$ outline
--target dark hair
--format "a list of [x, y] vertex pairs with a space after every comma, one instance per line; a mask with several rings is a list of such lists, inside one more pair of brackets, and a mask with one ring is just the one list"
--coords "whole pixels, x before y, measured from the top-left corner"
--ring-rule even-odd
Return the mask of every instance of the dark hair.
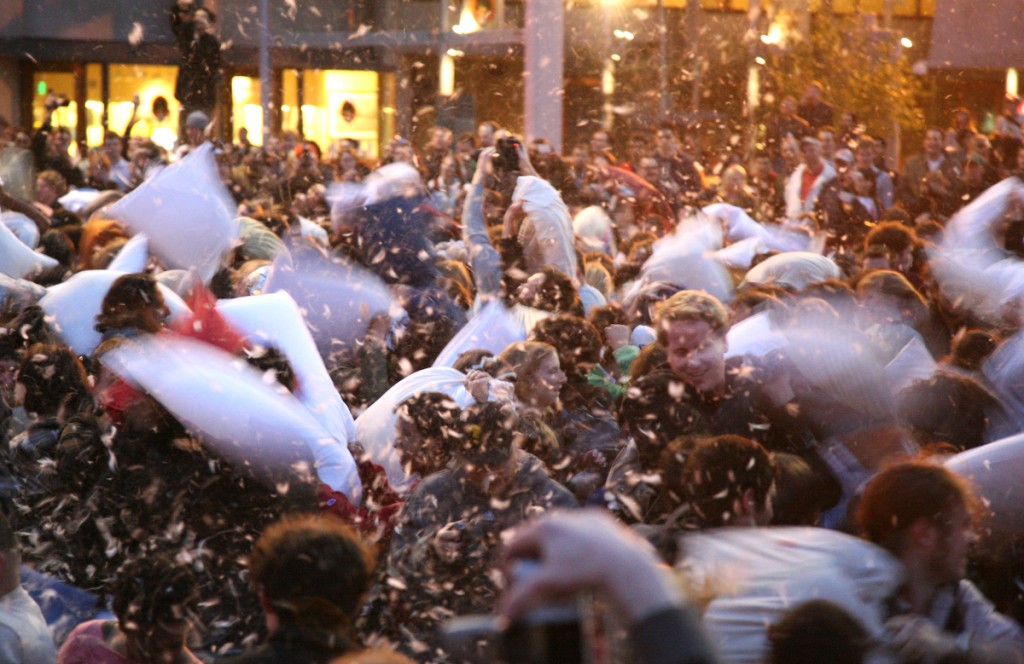
[[905, 544], [903, 536], [907, 528], [921, 518], [941, 523], [948, 519], [952, 510], [959, 506], [973, 513], [976, 509], [976, 499], [965, 481], [953, 472], [937, 464], [923, 461], [909, 461], [896, 464], [882, 471], [871, 480], [864, 491], [856, 512], [856, 521], [864, 537], [898, 555], [902, 552]]
[[249, 567], [252, 583], [264, 596], [282, 622], [315, 634], [336, 634], [340, 631], [347, 631], [360, 607], [371, 580], [374, 564], [372, 550], [346, 525], [337, 519], [303, 515], [284, 519], [268, 527], [256, 543], [249, 558]]
[[657, 371], [632, 382], [619, 407], [618, 419], [622, 432], [633, 439], [639, 451], [641, 464], [646, 469], [653, 469], [669, 442], [681, 436], [705, 433], [705, 423], [699, 411], [687, 395], [684, 384], [668, 371]]
[[899, 254], [910, 248], [916, 247], [917, 242], [916, 237], [913, 229], [899, 222], [887, 221], [878, 224], [869, 232], [865, 239], [865, 250], [875, 245], [882, 245], [893, 255]]
[[735, 435], [723, 435], [698, 441], [688, 458], [683, 472], [686, 478], [687, 499], [690, 503], [697, 522], [701, 527], [714, 527], [728, 525], [735, 516], [733, 512], [734, 503], [749, 489], [753, 491], [754, 505], [766, 505], [768, 494], [775, 479], [774, 465], [767, 451], [757, 442]]
[[546, 343], [554, 347], [557, 353], [561, 368], [568, 376], [583, 379], [585, 372], [581, 364], [595, 365], [600, 361], [601, 339], [599, 334], [592, 324], [580, 317], [568, 314], [559, 314], [544, 319], [537, 323], [530, 334], [529, 339]]
[[772, 525], [815, 526], [824, 506], [822, 498], [823, 484], [822, 480], [805, 460], [797, 455], [785, 453], [773, 453], [772, 457], [775, 464], [776, 476], [776, 490], [773, 502], [773, 512]]
[[431, 459], [433, 467], [413, 467], [411, 471], [422, 476], [441, 470], [450, 458], [452, 449], [459, 441], [461, 407], [447, 394], [436, 392], [424, 392], [405, 399], [394, 410], [399, 419], [412, 425], [421, 437], [421, 447], [435, 452]]
[[461, 460], [473, 464], [499, 464], [508, 460], [513, 452], [513, 446], [522, 441], [521, 421], [513, 405], [506, 402], [489, 402], [484, 404], [474, 403], [462, 410], [460, 420], [460, 443], [456, 448], [456, 454]]
[[175, 562], [170, 556], [160, 553], [150, 553], [122, 565], [108, 589], [112, 597], [112, 609], [118, 620], [119, 627], [125, 634], [138, 633], [145, 634], [151, 627], [164, 623], [179, 623], [188, 619], [196, 607], [199, 597], [197, 583], [193, 571], [185, 565]]
[[165, 306], [163, 297], [154, 278], [144, 274], [127, 274], [119, 277], [114, 281], [103, 300], [101, 312], [97, 317], [95, 328], [98, 332], [103, 333], [116, 328], [131, 327], [148, 332], [157, 332], [160, 328], [160, 321], [152, 316]]
[[769, 664], [816, 664], [822, 661], [822, 653], [829, 653], [828, 660], [836, 664], [862, 664], [870, 648], [869, 635], [863, 626], [842, 607], [826, 600], [817, 599], [803, 602], [791, 610], [769, 629], [769, 638], [771, 645]]
[[544, 267], [538, 272], [546, 277], [530, 301], [523, 304], [547, 311], [558, 313], [568, 313], [583, 317], [585, 313], [578, 293], [569, 276], [556, 268], [550, 267]]
[[980, 370], [982, 363], [995, 351], [999, 344], [998, 334], [989, 331], [973, 329], [954, 336], [949, 362], [951, 365], [972, 371]]
[[902, 418], [925, 443], [949, 443], [961, 450], [977, 447], [984, 443], [989, 414], [999, 406], [998, 400], [976, 381], [968, 377], [938, 372], [928, 378], [916, 381], [899, 394], [899, 411]]
[[42, 344], [30, 347], [19, 369], [16, 379], [25, 388], [24, 407], [27, 412], [48, 416], [56, 415], [62, 405], [66, 403], [76, 410], [89, 399], [86, 371], [78, 359], [67, 347], [54, 344]]

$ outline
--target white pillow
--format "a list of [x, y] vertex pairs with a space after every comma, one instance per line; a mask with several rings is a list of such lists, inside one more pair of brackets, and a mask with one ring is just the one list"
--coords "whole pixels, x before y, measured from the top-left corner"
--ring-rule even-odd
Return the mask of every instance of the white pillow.
[[52, 268], [59, 264], [57, 260], [36, 252], [22, 242], [6, 224], [0, 222], [0, 273], [15, 278], [30, 277], [46, 269]]
[[149, 250], [169, 268], [195, 268], [206, 284], [220, 266], [223, 255], [234, 246], [238, 238], [238, 228], [234, 218], [235, 205], [223, 184], [209, 143], [205, 143], [182, 160], [165, 168], [107, 209], [107, 217], [123, 222], [132, 233], [144, 233], [149, 237]]
[[[89, 270], [80, 272], [67, 281], [50, 287], [40, 303], [46, 315], [46, 322], [75, 353], [81, 355], [91, 355], [102, 340], [102, 335], [95, 330], [96, 320], [102, 309], [103, 300], [115, 280], [126, 273], [109, 270]], [[171, 313], [171, 321], [190, 310], [180, 297], [165, 286], [157, 284]]]

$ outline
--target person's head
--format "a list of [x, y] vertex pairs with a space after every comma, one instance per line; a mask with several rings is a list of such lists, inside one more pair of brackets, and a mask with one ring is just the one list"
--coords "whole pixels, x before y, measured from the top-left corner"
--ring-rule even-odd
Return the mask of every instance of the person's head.
[[0, 512], [0, 597], [14, 590], [20, 585], [20, 556], [15, 533], [6, 515]]
[[402, 401], [396, 408], [396, 427], [394, 447], [398, 451], [400, 461], [409, 473], [425, 477], [442, 469], [450, 459], [454, 436], [458, 427], [461, 409], [448, 395], [436, 392], [424, 392]]
[[876, 191], [876, 184], [873, 172], [867, 169], [853, 169], [848, 175], [852, 183], [853, 193], [859, 197], [874, 198]]
[[823, 96], [823, 85], [817, 81], [811, 81], [807, 86], [804, 95], [804, 101], [806, 102], [815, 103], [820, 102]]
[[988, 166], [988, 162], [985, 157], [979, 154], [970, 154], [965, 161], [962, 177], [966, 184], [977, 187], [983, 185], [986, 169]]
[[679, 142], [677, 134], [674, 126], [669, 124], [663, 124], [658, 129], [655, 136], [655, 145], [657, 152], [663, 156], [673, 155], [677, 150]]
[[197, 110], [190, 113], [186, 118], [185, 129], [186, 139], [189, 145], [196, 146], [202, 143], [207, 127], [210, 123], [209, 116], [202, 111]]
[[639, 160], [638, 169], [638, 174], [649, 182], [657, 182], [659, 178], [660, 172], [658, 163], [655, 158], [645, 156]]
[[104, 134], [104, 142], [103, 147], [104, 151], [111, 160], [111, 161], [115, 161], [120, 158], [122, 145], [122, 139], [117, 133], [108, 130]]
[[546, 267], [532, 275], [520, 286], [516, 294], [517, 299], [524, 305], [547, 311], [559, 313], [570, 313], [582, 316], [584, 312], [578, 292], [568, 275], [554, 267]]
[[157, 119], [162, 121], [164, 119], [169, 115], [169, 104], [166, 98], [162, 96], [156, 96], [152, 103], [152, 113]]
[[775, 624], [769, 628], [771, 654], [767, 664], [815, 664], [822, 661], [822, 653], [829, 653], [828, 660], [836, 664], [863, 664], [871, 649], [870, 635], [861, 623], [840, 606], [827, 600], [816, 599], [803, 602], [788, 612]]
[[646, 471], [655, 469], [660, 457], [671, 441], [679, 437], [700, 435], [706, 432], [706, 425], [700, 412], [686, 394], [681, 381], [672, 374], [665, 371], [654, 371], [632, 380], [618, 410], [617, 418], [623, 433], [634, 441], [639, 452], [641, 465]]
[[112, 606], [120, 631], [124, 634], [127, 660], [139, 664], [170, 664], [181, 661], [199, 598], [197, 582], [191, 569], [166, 555], [151, 553], [126, 563], [118, 571], [111, 585]]
[[54, 148], [59, 155], [64, 155], [68, 154], [72, 141], [71, 131], [66, 127], [60, 127], [53, 133], [53, 142]]
[[44, 170], [37, 175], [35, 184], [36, 190], [36, 200], [40, 203], [52, 207], [57, 200], [68, 192], [68, 187], [65, 177], [55, 170]]
[[772, 173], [772, 167], [771, 158], [767, 151], [761, 150], [754, 155], [752, 166], [752, 176], [761, 180], [767, 179]]
[[855, 164], [858, 169], [872, 169], [875, 156], [875, 140], [868, 136], [863, 136], [857, 144], [854, 155], [855, 159]]
[[703, 528], [726, 526], [765, 526], [772, 518], [772, 492], [775, 481], [775, 468], [770, 456], [763, 446], [751, 440], [736, 435], [725, 435], [699, 440], [694, 446], [688, 457], [683, 471], [687, 484], [687, 499], [693, 511], [697, 524]]
[[746, 171], [741, 165], [733, 164], [726, 168], [721, 177], [721, 185], [724, 192], [730, 194], [734, 194], [743, 191], [747, 181], [747, 175]]
[[914, 229], [899, 222], [887, 221], [878, 224], [869, 232], [864, 241], [865, 251], [874, 246], [883, 246], [891, 258], [891, 268], [897, 271], [906, 271], [913, 264], [913, 256], [917, 243]]
[[102, 333], [118, 328], [133, 328], [140, 331], [154, 333], [161, 329], [169, 312], [157, 283], [152, 277], [144, 274], [127, 274], [117, 278], [113, 283], [104, 298], [100, 313], [97, 317], [96, 330]]
[[999, 407], [998, 400], [979, 383], [968, 377], [945, 372], [936, 372], [930, 377], [916, 381], [899, 393], [899, 411], [901, 419], [911, 428], [922, 444], [931, 445], [946, 443], [960, 450], [974, 448], [984, 444], [990, 414]]
[[937, 127], [929, 127], [925, 132], [923, 144], [923, 148], [926, 155], [931, 159], [935, 159], [943, 153], [945, 141], [943, 130]]
[[811, 170], [816, 170], [822, 165], [822, 153], [821, 144], [818, 139], [811, 137], [804, 137], [800, 142], [800, 150], [803, 160]]
[[513, 482], [516, 471], [515, 451], [524, 441], [523, 422], [512, 404], [505, 402], [488, 402], [483, 404], [475, 403], [463, 409], [460, 418], [460, 433], [459, 444], [455, 449], [455, 457], [463, 472], [464, 480], [486, 494], [494, 496], [501, 495]]
[[556, 405], [560, 391], [567, 378], [561, 367], [556, 349], [547, 343], [536, 341], [527, 341], [511, 344], [499, 356], [515, 376], [515, 392], [518, 400], [527, 405], [540, 408], [544, 408]]
[[775, 464], [776, 476], [775, 492], [772, 503], [773, 511], [771, 525], [810, 526], [817, 526], [824, 505], [823, 494], [824, 488], [822, 479], [804, 459], [797, 455], [786, 453], [775, 453], [771, 455]]
[[611, 150], [611, 138], [608, 132], [603, 130], [593, 132], [590, 143], [590, 149], [592, 154], [601, 154]]
[[825, 157], [829, 159], [833, 158], [837, 148], [835, 137], [835, 130], [831, 127], [825, 127], [818, 131], [817, 136], [822, 146], [822, 152]]
[[973, 526], [978, 503], [967, 483], [952, 471], [934, 463], [922, 461], [908, 461], [896, 464], [882, 471], [869, 482], [857, 507], [856, 520], [862, 535], [900, 558], [913, 576], [938, 584], [953, 583], [963, 579], [969, 546], [974, 541]]
[[727, 348], [726, 336], [729, 318], [728, 311], [716, 298], [703, 292], [688, 290], [676, 293], [658, 307], [654, 322], [659, 341], [665, 352], [672, 372], [681, 380], [690, 384], [700, 392], [718, 392], [725, 388], [725, 352]]
[[87, 399], [89, 392], [87, 377], [84, 367], [73, 352], [65, 346], [53, 344], [38, 344], [29, 348], [15, 378], [15, 400], [20, 402], [28, 413], [34, 413], [41, 417], [49, 417], [56, 416], [62, 405], [77, 406], [73, 401]]
[[334, 643], [347, 636], [370, 584], [375, 563], [372, 551], [349, 527], [336, 518], [304, 515], [284, 519], [268, 527], [253, 547], [248, 563], [251, 582], [259, 595], [266, 614], [268, 630], [272, 633], [284, 625], [310, 644]]
[[485, 121], [478, 126], [477, 133], [477, 139], [481, 148], [492, 147], [495, 143], [495, 135], [499, 128], [496, 122], [489, 121]]
[[948, 362], [953, 366], [972, 371], [979, 371], [984, 361], [996, 350], [1000, 342], [998, 334], [994, 332], [977, 329], [971, 329], [959, 333], [953, 338], [950, 356]]
[[857, 284], [857, 293], [860, 306], [874, 319], [882, 320], [886, 319], [901, 320], [912, 325], [922, 323], [928, 318], [928, 307], [923, 297], [904, 276], [897, 272], [889, 270], [876, 270], [863, 277]]
[[787, 95], [781, 99], [779, 108], [782, 116], [788, 118], [795, 115], [798, 107], [795, 97]]
[[560, 314], [540, 320], [534, 327], [529, 336], [530, 340], [548, 344], [556, 350], [561, 368], [568, 376], [581, 380], [600, 360], [601, 338], [594, 326], [585, 319], [569, 314]]

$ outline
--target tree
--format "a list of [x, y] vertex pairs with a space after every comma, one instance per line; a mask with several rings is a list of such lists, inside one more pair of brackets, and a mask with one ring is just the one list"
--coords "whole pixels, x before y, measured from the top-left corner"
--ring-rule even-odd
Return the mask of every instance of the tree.
[[919, 101], [923, 93], [923, 87], [919, 79], [913, 75], [907, 54], [891, 33], [876, 29], [871, 16], [839, 16], [823, 11], [814, 17], [809, 38], [794, 43], [787, 52], [774, 56], [774, 62], [767, 73], [773, 88], [779, 96], [792, 95], [799, 98], [810, 81], [817, 80], [823, 84], [827, 98], [839, 112], [852, 111], [871, 135], [886, 136], [892, 131], [894, 120], [904, 133], [920, 132], [924, 127], [924, 116]]

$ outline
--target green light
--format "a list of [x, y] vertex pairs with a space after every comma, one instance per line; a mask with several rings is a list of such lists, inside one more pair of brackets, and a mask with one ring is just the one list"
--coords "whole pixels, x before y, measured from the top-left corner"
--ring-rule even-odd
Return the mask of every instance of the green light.
[[40, 96], [45, 96], [47, 92], [48, 88], [44, 80], [40, 80], [37, 85], [37, 94]]

